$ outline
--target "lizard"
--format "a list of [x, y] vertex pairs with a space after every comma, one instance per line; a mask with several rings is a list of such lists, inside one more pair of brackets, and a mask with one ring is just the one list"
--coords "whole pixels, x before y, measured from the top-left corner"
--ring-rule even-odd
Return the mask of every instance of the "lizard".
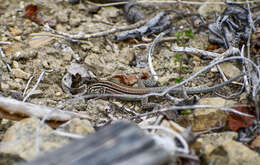
[[[243, 73], [239, 75], [234, 77], [229, 80], [222, 83], [214, 86], [202, 88], [172, 88], [176, 86], [174, 85], [170, 86], [152, 87], [133, 87], [112, 81], [107, 80], [103, 80], [96, 78], [89, 78], [85, 80], [84, 79], [86, 86], [87, 84], [87, 94], [89, 95], [94, 94], [98, 94], [95, 96], [100, 97], [104, 96], [105, 97], [114, 97], [121, 99], [126, 99], [141, 100], [146, 97], [145, 96], [149, 96], [155, 94], [165, 93], [164, 95], [167, 93], [172, 94], [186, 93], [187, 94], [195, 94], [211, 92], [228, 84], [231, 82], [236, 80], [245, 74], [243, 74]], [[115, 94], [113, 95], [104, 95], [106, 94]], [[168, 92], [164, 93], [167, 89]], [[139, 96], [143, 96], [144, 97], [137, 97]]]

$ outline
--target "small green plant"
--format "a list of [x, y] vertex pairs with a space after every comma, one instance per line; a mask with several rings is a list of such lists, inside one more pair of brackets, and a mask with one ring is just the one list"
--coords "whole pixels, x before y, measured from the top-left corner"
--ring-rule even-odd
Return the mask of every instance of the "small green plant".
[[184, 32], [177, 32], [175, 35], [177, 39], [177, 41], [182, 41], [180, 42], [185, 43], [186, 42], [184, 38], [184, 36], [185, 36], [191, 39], [194, 39], [194, 35], [195, 36], [191, 29], [189, 29]]
[[[179, 82], [183, 81], [182, 73], [186, 71], [188, 68], [183, 66], [182, 55], [183, 54], [177, 53], [176, 53], [174, 57], [174, 64], [176, 65], [178, 61], [179, 65], [179, 77], [174, 81], [177, 83], [181, 83]], [[175, 35], [177, 39], [178, 44], [179, 43], [182, 43], [185, 47], [187, 40], [184, 38], [194, 39], [194, 35], [195, 36], [191, 29], [187, 29], [186, 31], [182, 32], [177, 32]]]
[[174, 57], [174, 64], [176, 65], [178, 61], [179, 65], [179, 78], [178, 78], [174, 81], [177, 83], [181, 83], [179, 82], [183, 81], [182, 72], [185, 72], [187, 69], [187, 67], [184, 67], [182, 63], [182, 54], [178, 53], [176, 53]]
[[189, 67], [183, 66], [181, 68], [182, 73], [183, 72], [185, 72], [188, 68]]
[[192, 110], [182, 110], [181, 109], [180, 114], [185, 115], [187, 115], [192, 114]]
[[179, 39], [180, 41], [180, 39], [183, 35], [183, 33], [181, 32], [177, 32], [175, 35], [178, 41]]
[[191, 29], [189, 29], [185, 31], [185, 36], [191, 38], [189, 39], [194, 39], [194, 34]]
[[178, 53], [176, 53], [174, 57], [174, 63], [176, 66], [177, 62], [180, 62], [182, 54]]
[[182, 77], [178, 77], [180, 78], [176, 78], [175, 81], [177, 83], [179, 83], [183, 81], [185, 79]]

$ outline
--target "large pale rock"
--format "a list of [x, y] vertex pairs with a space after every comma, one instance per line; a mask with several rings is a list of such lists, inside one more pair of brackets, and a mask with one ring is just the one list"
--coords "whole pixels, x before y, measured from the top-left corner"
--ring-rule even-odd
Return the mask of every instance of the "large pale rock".
[[225, 164], [230, 165], [260, 165], [260, 158], [259, 154], [245, 146], [245, 145], [240, 143], [233, 140], [226, 140], [228, 141], [224, 141], [222, 145], [218, 147], [211, 152], [207, 161], [208, 163], [212, 162], [216, 162], [213, 164], [217, 165], [221, 165]]
[[221, 145], [226, 141], [229, 140], [233, 140], [237, 139], [238, 135], [236, 132], [223, 132], [221, 133], [214, 133], [202, 135], [197, 139], [196, 143], [200, 144], [198, 145], [200, 146], [196, 149], [200, 150], [200, 152], [205, 154], [207, 156], [217, 147]]
[[37, 128], [38, 128], [40, 124], [40, 120], [36, 118], [28, 118], [17, 122], [7, 130], [2, 141], [2, 144], [0, 148], [0, 152], [6, 153], [15, 154], [19, 155], [22, 159], [30, 160], [43, 153], [44, 152], [58, 148], [69, 142], [69, 139], [65, 137], [58, 136], [55, 134], [53, 129], [45, 124], [43, 125], [42, 126], [39, 132], [39, 153], [37, 153], [36, 148], [36, 140]]
[[235, 141], [239, 135], [235, 132], [223, 132], [221, 133], [214, 133], [203, 135], [201, 135], [199, 139], [198, 138], [192, 148], [198, 151], [196, 152], [200, 152], [202, 156], [203, 154], [203, 159], [205, 160], [206, 164], [210, 164], [213, 162], [214, 165], [240, 165], [244, 164], [249, 165], [253, 164], [256, 165], [260, 164], [260, 156], [255, 152], [244, 145], [240, 143]]
[[[209, 129], [225, 125], [226, 121], [227, 115], [228, 114], [223, 111], [218, 109], [213, 108], [215, 109], [196, 109], [193, 114], [189, 115], [185, 117], [179, 122], [186, 127], [191, 125], [192, 126], [192, 130], [193, 132], [204, 131], [209, 130]], [[203, 105], [222, 106], [228, 105], [232, 105], [235, 103], [232, 101], [228, 101], [224, 99], [217, 97], [213, 97], [215, 98], [203, 98], [200, 100], [200, 104]]]

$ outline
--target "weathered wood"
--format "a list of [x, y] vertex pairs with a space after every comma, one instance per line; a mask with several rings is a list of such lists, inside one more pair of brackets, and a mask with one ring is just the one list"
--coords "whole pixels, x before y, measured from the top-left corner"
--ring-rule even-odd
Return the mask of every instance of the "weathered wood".
[[47, 116], [46, 121], [49, 124], [53, 127], [56, 127], [63, 123], [64, 123], [74, 118], [88, 119], [90, 120], [92, 119], [88, 116], [84, 114], [74, 113], [76, 112], [63, 111], [59, 109], [55, 109], [50, 107], [29, 103], [27, 103], [13, 99], [8, 98], [0, 96], [0, 118], [4, 118], [14, 120], [20, 120], [29, 117], [36, 117], [42, 119]]
[[120, 121], [93, 134], [87, 136], [83, 139], [75, 141], [53, 152], [47, 153], [37, 159], [27, 163], [21, 163], [18, 165], [87, 165], [134, 165], [159, 165], [165, 163], [169, 161], [169, 157], [168, 153], [155, 143], [155, 142], [150, 136], [145, 134], [142, 130], [135, 125], [125, 121]]

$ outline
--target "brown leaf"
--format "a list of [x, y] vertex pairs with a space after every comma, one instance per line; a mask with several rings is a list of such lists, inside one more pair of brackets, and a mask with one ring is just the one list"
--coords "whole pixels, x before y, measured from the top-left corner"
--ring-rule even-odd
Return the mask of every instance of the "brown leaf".
[[130, 86], [134, 85], [137, 81], [138, 79], [137, 75], [132, 75], [128, 76], [122, 75], [117, 75], [113, 76], [113, 78], [117, 79], [121, 82], [120, 83]]
[[128, 42], [131, 44], [137, 44], [139, 42], [135, 39], [128, 39]]
[[149, 79], [149, 73], [147, 72], [142, 72], [141, 79], [145, 80]]
[[252, 35], [252, 45], [251, 43], [252, 47], [252, 52], [257, 55], [258, 54], [260, 54], [260, 28], [257, 28], [255, 34]]
[[218, 49], [220, 47], [216, 44], [211, 44], [205, 49], [208, 51], [212, 51]]
[[[231, 130], [236, 131], [241, 128], [245, 128], [253, 124], [254, 118], [252, 118], [244, 116], [230, 112], [227, 119], [228, 123], [228, 126]], [[243, 106], [234, 108], [236, 110], [240, 112], [241, 112], [255, 116], [255, 112], [254, 108], [250, 107], [241, 107]]]
[[26, 17], [27, 17], [33, 21], [39, 24], [43, 24], [43, 20], [39, 15], [39, 9], [37, 5], [30, 4], [26, 6], [25, 10], [26, 14], [25, 13]]
[[137, 84], [137, 82], [139, 78], [143, 80], [145, 80], [149, 79], [149, 73], [147, 72], [143, 72], [140, 76], [136, 75], [128, 75], [130, 76], [122, 75], [116, 75], [111, 78], [116, 79], [118, 79], [120, 83], [130, 86], [133, 86], [136, 82]]
[[56, 25], [56, 21], [54, 20], [49, 20], [43, 17], [39, 11], [39, 7], [36, 5], [30, 4], [26, 6], [25, 11], [25, 16], [29, 18], [31, 20], [41, 25], [46, 24], [44, 23], [48, 23], [50, 27], [55, 27]]

